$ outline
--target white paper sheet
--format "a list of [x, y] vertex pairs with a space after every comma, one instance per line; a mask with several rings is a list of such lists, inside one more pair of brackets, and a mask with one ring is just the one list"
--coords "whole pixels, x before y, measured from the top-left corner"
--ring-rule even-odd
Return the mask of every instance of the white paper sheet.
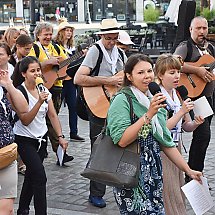
[[181, 188], [188, 200], [196, 215], [202, 215], [212, 208], [214, 205], [214, 203], [210, 194], [208, 187], [207, 179], [205, 177], [201, 177], [203, 184], [201, 184], [195, 180], [193, 180], [188, 183], [182, 187]]
[[62, 147], [60, 146], [62, 145], [59, 145], [57, 151], [57, 155], [59, 162], [60, 166], [62, 166], [64, 154], [64, 151]]
[[213, 111], [205, 96], [204, 96], [200, 98], [195, 101], [194, 102], [194, 109], [193, 109], [195, 116], [202, 116], [204, 118], [209, 117], [207, 116], [213, 115]]

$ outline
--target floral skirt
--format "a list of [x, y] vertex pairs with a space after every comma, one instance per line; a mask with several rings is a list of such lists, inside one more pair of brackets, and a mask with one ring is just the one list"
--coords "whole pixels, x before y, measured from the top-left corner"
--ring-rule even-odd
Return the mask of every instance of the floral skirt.
[[160, 153], [160, 148], [158, 142], [154, 138], [150, 132], [148, 136], [145, 140], [141, 136], [138, 140], [141, 147], [140, 162], [140, 168], [139, 183], [138, 187], [132, 189], [118, 188], [114, 188], [114, 193], [115, 199], [120, 210], [120, 215], [165, 215], [163, 202], [162, 197], [163, 184], [162, 179], [162, 169]]

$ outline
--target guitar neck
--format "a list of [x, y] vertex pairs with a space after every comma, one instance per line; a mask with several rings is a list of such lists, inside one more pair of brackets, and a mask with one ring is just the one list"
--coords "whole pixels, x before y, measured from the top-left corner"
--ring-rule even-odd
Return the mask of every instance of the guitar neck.
[[83, 54], [83, 52], [81, 51], [72, 56], [66, 59], [59, 64], [59, 69], [60, 69], [68, 65], [72, 62], [76, 60], [82, 56]]

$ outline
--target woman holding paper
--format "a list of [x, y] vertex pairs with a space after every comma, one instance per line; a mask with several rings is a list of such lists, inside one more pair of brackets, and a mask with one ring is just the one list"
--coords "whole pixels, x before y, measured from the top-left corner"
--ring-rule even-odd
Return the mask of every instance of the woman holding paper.
[[[111, 102], [107, 118], [107, 134], [111, 136], [113, 142], [121, 147], [125, 147], [132, 143], [136, 139], [140, 147], [140, 165], [139, 182], [137, 187], [131, 189], [125, 188], [114, 188], [115, 199], [120, 210], [120, 215], [138, 215], [142, 214], [147, 215], [165, 215], [162, 193], [163, 189], [162, 172], [162, 166], [160, 154], [160, 150], [163, 150], [170, 160], [176, 164], [180, 169], [188, 174], [194, 179], [200, 180], [201, 172], [190, 169], [186, 162], [177, 150], [173, 141], [169, 130], [166, 126], [166, 111], [164, 102], [167, 98], [161, 93], [156, 93], [153, 97], [149, 95], [148, 88], [149, 84], [154, 80], [153, 63], [150, 58], [142, 54], [134, 54], [129, 57], [124, 69], [125, 74], [123, 87]], [[131, 124], [130, 113], [130, 106], [125, 94], [131, 97], [133, 108], [133, 124]]]
[[[187, 132], [190, 132], [196, 129], [205, 120], [201, 117], [197, 115], [193, 121], [192, 121], [189, 115], [189, 111], [193, 109], [194, 107], [193, 103], [189, 97], [184, 101], [182, 101], [175, 88], [178, 86], [182, 64], [178, 56], [174, 56], [170, 54], [163, 54], [157, 59], [155, 67], [155, 72], [157, 76], [158, 80], [160, 84], [161, 92], [166, 96], [166, 100], [168, 105], [167, 109], [169, 109], [173, 112], [168, 114], [167, 126], [171, 132], [171, 134], [179, 152], [181, 153], [181, 149], [182, 143], [181, 137], [182, 129]], [[184, 184], [183, 172], [176, 167], [168, 158], [164, 153], [161, 153], [162, 158], [163, 172], [163, 179], [164, 187], [163, 194], [164, 204], [166, 215], [186, 215], [186, 211], [183, 192], [182, 194], [181, 188]]]
[[47, 215], [46, 188], [46, 176], [43, 164], [44, 156], [45, 158], [47, 128], [46, 121], [46, 116], [47, 114], [59, 138], [59, 143], [65, 151], [69, 143], [64, 138], [59, 120], [55, 111], [50, 92], [40, 83], [40, 87], [37, 88], [38, 77], [41, 77], [41, 65], [35, 57], [29, 56], [19, 61], [16, 66], [13, 75], [15, 87], [16, 86], [22, 85], [23, 91], [28, 96], [25, 96], [28, 103], [29, 112], [23, 115], [18, 114], [19, 120], [14, 124], [15, 141], [18, 145], [18, 151], [22, 159], [26, 166], [26, 171], [23, 185], [20, 197], [17, 215], [25, 215], [29, 214], [29, 206], [33, 196], [34, 200], [35, 215]]

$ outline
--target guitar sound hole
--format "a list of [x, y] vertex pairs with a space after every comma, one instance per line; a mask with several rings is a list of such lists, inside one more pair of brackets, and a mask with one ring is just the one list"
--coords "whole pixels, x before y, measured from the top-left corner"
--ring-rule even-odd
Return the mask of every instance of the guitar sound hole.
[[54, 65], [52, 69], [54, 72], [58, 72], [59, 70], [59, 65]]

